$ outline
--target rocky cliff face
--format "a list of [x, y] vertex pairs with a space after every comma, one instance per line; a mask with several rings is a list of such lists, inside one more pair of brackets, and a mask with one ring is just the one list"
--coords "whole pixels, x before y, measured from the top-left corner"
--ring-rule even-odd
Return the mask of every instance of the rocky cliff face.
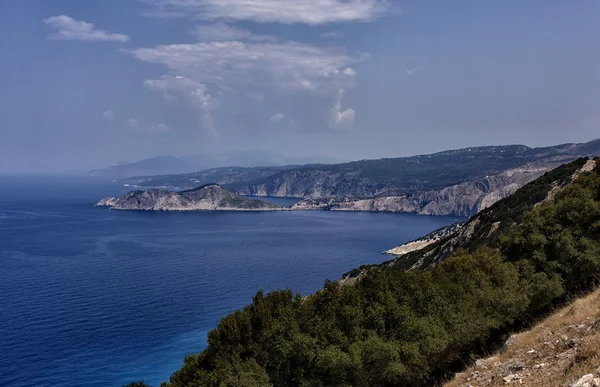
[[146, 191], [131, 191], [118, 198], [105, 198], [98, 202], [96, 206], [105, 206], [119, 210], [177, 211], [212, 210], [241, 211], [268, 211], [285, 209], [280, 206], [259, 200], [246, 198], [228, 191], [215, 184], [211, 184], [190, 190], [179, 192], [175, 192], [164, 190], [153, 189]]
[[519, 168], [511, 169], [495, 175], [485, 177], [474, 181], [457, 184], [437, 190], [399, 196], [387, 196], [367, 199], [331, 198], [303, 200], [295, 205], [293, 209], [322, 209], [338, 211], [373, 211], [417, 213], [423, 215], [438, 215], [470, 216], [490, 206], [499, 200], [509, 196], [522, 186], [539, 177], [557, 165], [551, 164], [530, 164]]
[[583, 156], [600, 153], [600, 140], [583, 144], [567, 144], [544, 148], [531, 148], [520, 146], [481, 147], [442, 152], [435, 154], [402, 158], [358, 161], [350, 163], [326, 166], [305, 167], [283, 171], [251, 183], [234, 183], [229, 186], [235, 193], [257, 196], [296, 197], [305, 199], [294, 208], [299, 209], [322, 209], [346, 211], [378, 211], [409, 212], [427, 215], [444, 215], [469, 216], [508, 196], [524, 185], [557, 166]]

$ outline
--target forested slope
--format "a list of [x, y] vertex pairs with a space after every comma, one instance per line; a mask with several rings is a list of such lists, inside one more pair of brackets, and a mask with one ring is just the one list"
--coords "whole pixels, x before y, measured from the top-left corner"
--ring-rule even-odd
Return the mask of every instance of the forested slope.
[[479, 354], [492, 348], [517, 326], [525, 326], [539, 316], [573, 296], [594, 288], [600, 279], [600, 168], [597, 163], [593, 170], [581, 173], [538, 205], [521, 207], [520, 222], [501, 228], [491, 244], [484, 241], [470, 250], [460, 249], [429, 270], [391, 270], [371, 269], [352, 286], [342, 286], [336, 282], [326, 282], [322, 290], [311, 296], [304, 298], [288, 289], [267, 293], [259, 291], [250, 305], [222, 319], [217, 328], [209, 333], [208, 348], [198, 355], [186, 357], [184, 365], [164, 386], [431, 386], [446, 379]]

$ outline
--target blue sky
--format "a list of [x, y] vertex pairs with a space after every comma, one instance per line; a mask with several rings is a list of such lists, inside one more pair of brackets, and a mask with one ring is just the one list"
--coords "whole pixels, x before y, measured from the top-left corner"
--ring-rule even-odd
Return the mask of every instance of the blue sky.
[[5, 0], [0, 3], [0, 51], [0, 172], [52, 172], [82, 170], [164, 154], [182, 155], [243, 150], [274, 151], [293, 156], [325, 155], [346, 160], [410, 155], [476, 145], [523, 143], [532, 146], [585, 141], [600, 137], [600, 3], [592, 0], [469, 1], [299, 0]]

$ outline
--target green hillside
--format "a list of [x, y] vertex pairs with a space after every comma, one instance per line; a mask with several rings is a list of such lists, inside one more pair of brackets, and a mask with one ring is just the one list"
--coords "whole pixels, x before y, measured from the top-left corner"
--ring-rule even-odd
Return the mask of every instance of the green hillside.
[[[186, 357], [184, 366], [163, 386], [430, 386], [446, 379], [475, 357], [499, 342], [516, 326], [526, 325], [571, 297], [594, 288], [600, 280], [600, 168], [597, 163], [592, 171], [584, 172], [556, 192], [553, 198], [535, 206], [531, 205], [538, 190], [520, 190], [512, 199], [496, 205], [494, 211], [502, 211], [511, 222], [499, 229], [492, 243], [480, 238], [481, 243], [468, 249], [460, 249], [430, 270], [388, 270], [372, 269], [351, 287], [328, 281], [322, 290], [306, 299], [288, 289], [267, 293], [259, 291], [250, 305], [222, 319], [217, 328], [209, 333], [209, 347], [199, 355]], [[569, 167], [573, 171], [583, 164], [580, 159]], [[544, 179], [537, 186], [545, 186]]]

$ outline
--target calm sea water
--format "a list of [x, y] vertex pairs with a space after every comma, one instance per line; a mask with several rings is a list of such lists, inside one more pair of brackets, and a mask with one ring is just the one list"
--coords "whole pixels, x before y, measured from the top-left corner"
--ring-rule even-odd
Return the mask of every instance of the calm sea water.
[[13, 387], [32, 386], [76, 386], [103, 387], [118, 386], [141, 378], [156, 385], [181, 366], [184, 355], [205, 349], [207, 332], [215, 327], [221, 317], [250, 302], [257, 289], [273, 289], [291, 287], [304, 295], [315, 291], [328, 279], [337, 279], [342, 273], [362, 264], [386, 260], [379, 252], [458, 220], [450, 217], [423, 217], [396, 214], [317, 212], [230, 213], [220, 212], [168, 213], [121, 212], [92, 207], [103, 196], [121, 194], [125, 188], [96, 180], [0, 178], [0, 385]]

